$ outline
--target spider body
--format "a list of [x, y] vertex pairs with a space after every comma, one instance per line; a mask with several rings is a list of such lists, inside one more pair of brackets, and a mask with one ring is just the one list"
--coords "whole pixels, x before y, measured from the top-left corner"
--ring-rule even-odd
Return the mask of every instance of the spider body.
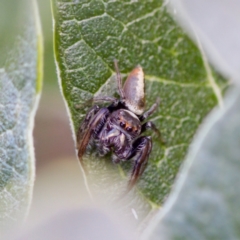
[[141, 131], [141, 124], [138, 118], [133, 114], [129, 111], [124, 109], [119, 109], [112, 112], [110, 112], [102, 129], [96, 136], [97, 144], [99, 151], [101, 155], [105, 155], [105, 154], [113, 149], [113, 159], [115, 163], [127, 160], [131, 152], [131, 143], [136, 137], [140, 135]]
[[102, 97], [92, 99], [96, 102], [108, 101], [112, 103], [109, 106], [100, 108], [98, 105], [94, 105], [88, 112], [80, 127], [77, 135], [78, 151], [78, 157], [82, 164], [82, 158], [90, 141], [95, 143], [99, 155], [103, 156], [109, 152], [113, 151], [112, 158], [113, 162], [116, 163], [132, 159], [134, 161], [128, 186], [129, 190], [132, 188], [144, 171], [150, 154], [152, 149], [152, 141], [150, 136], [142, 136], [141, 134], [149, 128], [154, 130], [159, 135], [159, 139], [163, 142], [160, 132], [151, 121], [143, 123], [144, 120], [155, 111], [159, 103], [159, 98], [148, 111], [144, 112], [145, 106], [144, 77], [143, 71], [140, 66], [136, 67], [129, 75], [123, 87], [121, 78], [116, 61], [115, 62], [115, 66], [117, 74], [118, 87], [120, 98], [120, 100], [110, 97]]

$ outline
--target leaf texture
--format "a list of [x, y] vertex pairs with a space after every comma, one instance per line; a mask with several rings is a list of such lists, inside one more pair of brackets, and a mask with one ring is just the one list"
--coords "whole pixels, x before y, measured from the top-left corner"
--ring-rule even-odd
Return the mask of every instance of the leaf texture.
[[144, 239], [189, 239], [193, 240], [208, 239], [239, 239], [240, 235], [240, 216], [239, 212], [240, 204], [240, 195], [238, 186], [240, 179], [239, 142], [240, 144], [240, 113], [239, 109], [240, 97], [240, 90], [239, 86], [234, 86], [228, 93], [225, 100], [225, 108], [216, 110], [205, 120], [197, 135], [192, 148], [187, 157], [187, 159], [179, 175], [179, 180], [168, 199], [161, 212], [159, 212], [146, 231]]
[[[4, 15], [8, 17], [12, 15], [14, 21], [9, 21], [9, 25], [6, 25], [0, 47], [3, 49], [1, 57], [0, 78], [0, 177], [0, 231], [2, 233], [23, 221], [27, 214], [31, 202], [35, 170], [33, 144], [32, 134], [34, 117], [41, 89], [42, 63], [42, 45], [40, 27], [37, 10], [36, 2], [28, 0], [19, 0], [14, 11], [12, 4], [6, 0], [1, 2], [2, 7], [1, 11], [5, 11]], [[2, 34], [4, 29], [0, 29]], [[8, 31], [5, 30], [8, 26]]]
[[[102, 96], [106, 95], [117, 96], [117, 90], [113, 60], [117, 58], [121, 73], [125, 78], [134, 67], [139, 64], [143, 67], [145, 74], [147, 107], [149, 108], [155, 101], [157, 97], [161, 97], [161, 105], [154, 115], [148, 119], [154, 122], [161, 131], [164, 138], [167, 142], [165, 146], [161, 145], [158, 139], [150, 131], [146, 133], [153, 137], [154, 144], [147, 168], [137, 186], [137, 191], [145, 201], [138, 209], [145, 208], [148, 213], [153, 207], [159, 207], [169, 193], [173, 182], [195, 132], [205, 115], [216, 105], [222, 105], [222, 93], [226, 86], [226, 82], [209, 66], [203, 52], [195, 46], [169, 15], [163, 1], [156, 0], [150, 1], [70, 1], [52, 0], [54, 20], [54, 26], [55, 52], [60, 84], [67, 106], [75, 135], [86, 112], [86, 101], [94, 96]], [[132, 163], [123, 163], [121, 167], [113, 166], [110, 157], [102, 159], [94, 155], [85, 160], [89, 170], [88, 179], [91, 183], [89, 187], [114, 197], [122, 186], [119, 179], [124, 179], [125, 186]], [[108, 165], [112, 172], [105, 171]]]

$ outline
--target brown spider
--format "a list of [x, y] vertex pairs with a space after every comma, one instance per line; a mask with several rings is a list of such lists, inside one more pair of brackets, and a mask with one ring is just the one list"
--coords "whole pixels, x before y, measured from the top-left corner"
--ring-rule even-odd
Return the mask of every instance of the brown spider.
[[146, 122], [142, 124], [142, 122], [150, 116], [156, 109], [159, 103], [159, 98], [148, 111], [144, 112], [145, 106], [144, 75], [142, 68], [139, 66], [133, 69], [122, 87], [122, 79], [118, 68], [117, 61], [114, 61], [117, 77], [118, 88], [120, 99], [106, 96], [95, 98], [92, 100], [99, 103], [104, 101], [111, 102], [110, 106], [101, 108], [95, 104], [88, 112], [80, 127], [77, 135], [78, 151], [78, 156], [82, 165], [82, 158], [90, 141], [94, 143], [100, 156], [102, 156], [111, 151], [113, 152], [112, 157], [113, 162], [116, 163], [132, 159], [134, 162], [128, 185], [128, 189], [131, 189], [145, 170], [152, 147], [152, 141], [150, 136], [141, 136], [142, 133], [148, 129], [152, 129], [158, 136], [161, 142], [164, 143], [161, 137], [160, 131], [156, 127], [151, 121]]

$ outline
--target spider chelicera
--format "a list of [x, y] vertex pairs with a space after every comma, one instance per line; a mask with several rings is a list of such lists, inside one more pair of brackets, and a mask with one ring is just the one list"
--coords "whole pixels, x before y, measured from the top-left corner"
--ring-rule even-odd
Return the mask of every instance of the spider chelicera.
[[158, 136], [161, 142], [164, 143], [159, 130], [156, 127], [151, 121], [144, 122], [156, 109], [159, 104], [159, 97], [152, 107], [144, 113], [145, 105], [144, 76], [143, 69], [139, 66], [133, 69], [122, 87], [122, 79], [118, 68], [117, 61], [114, 61], [117, 77], [118, 91], [121, 99], [106, 96], [104, 97], [98, 97], [93, 99], [94, 102], [112, 102], [108, 107], [99, 107], [98, 105], [94, 105], [87, 113], [80, 127], [77, 136], [78, 157], [83, 167], [82, 159], [87, 147], [90, 142], [95, 144], [97, 150], [100, 156], [103, 156], [111, 151], [113, 152], [112, 157], [113, 162], [116, 163], [132, 159], [134, 161], [128, 185], [129, 190], [133, 187], [146, 168], [147, 162], [152, 149], [152, 141], [150, 136], [140, 136], [148, 129], [152, 129]]

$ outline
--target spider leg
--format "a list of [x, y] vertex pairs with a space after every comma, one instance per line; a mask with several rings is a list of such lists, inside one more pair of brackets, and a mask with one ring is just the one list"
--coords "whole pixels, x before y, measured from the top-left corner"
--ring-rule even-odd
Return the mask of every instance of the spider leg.
[[118, 101], [116, 98], [107, 96], [102, 96], [98, 97], [95, 97], [91, 100], [94, 102], [114, 102]]
[[139, 117], [140, 121], [144, 121], [146, 119], [152, 114], [155, 112], [160, 103], [160, 98], [158, 97], [155, 102], [150, 108], [150, 109], [145, 112]]
[[84, 131], [88, 128], [89, 122], [94, 115], [99, 111], [99, 106], [96, 105], [92, 107], [88, 112], [85, 117], [85, 118], [81, 124], [81, 125], [78, 130], [77, 135], [77, 148], [79, 148], [79, 145], [81, 141], [84, 134]]
[[118, 158], [118, 155], [117, 157], [114, 153], [112, 156], [112, 161], [115, 165], [116, 164], [120, 163], [121, 159]]
[[151, 137], [141, 136], [143, 137], [139, 137], [133, 144], [133, 149], [132, 153], [129, 158], [129, 159], [133, 157], [134, 163], [130, 178], [128, 184], [128, 191], [130, 191], [137, 181], [144, 171], [147, 165], [148, 160], [150, 153], [152, 149], [152, 142]]
[[117, 106], [119, 102], [119, 100], [113, 97], [105, 96], [101, 96], [103, 97], [94, 97], [92, 100], [92, 102], [111, 102], [113, 106]]
[[[78, 157], [81, 164], [83, 167], [82, 158], [84, 153], [90, 140], [93, 135], [94, 134], [98, 134], [98, 133], [104, 124], [109, 114], [109, 110], [106, 108], [102, 108], [94, 111], [94, 108], [92, 108], [87, 115], [81, 127], [80, 126], [80, 130], [85, 130], [84, 132], [82, 131], [83, 134], [79, 137], [80, 133], [81, 135], [81, 131], [78, 132], [80, 132], [78, 135]], [[95, 111], [97, 111], [95, 115], [91, 117], [92, 113], [93, 115]]]
[[93, 103], [100, 102], [100, 103], [103, 102], [110, 102], [115, 106], [117, 106], [119, 102], [119, 100], [113, 97], [105, 96], [98, 96], [100, 97], [95, 97], [88, 99], [85, 103], [80, 106], [81, 105], [77, 105], [76, 108], [84, 108], [89, 106], [93, 104]]
[[118, 66], [117, 60], [115, 58], [114, 63], [115, 68], [117, 75], [117, 82], [119, 94], [122, 100], [123, 98], [124, 100], [124, 94], [122, 86], [122, 80], [120, 72]]
[[159, 139], [161, 143], [165, 145], [166, 143], [164, 139], [163, 140], [162, 135], [160, 131], [153, 122], [149, 121], [145, 123], [142, 125], [141, 133], [142, 133], [149, 129], [153, 130], [158, 137], [158, 139]]

